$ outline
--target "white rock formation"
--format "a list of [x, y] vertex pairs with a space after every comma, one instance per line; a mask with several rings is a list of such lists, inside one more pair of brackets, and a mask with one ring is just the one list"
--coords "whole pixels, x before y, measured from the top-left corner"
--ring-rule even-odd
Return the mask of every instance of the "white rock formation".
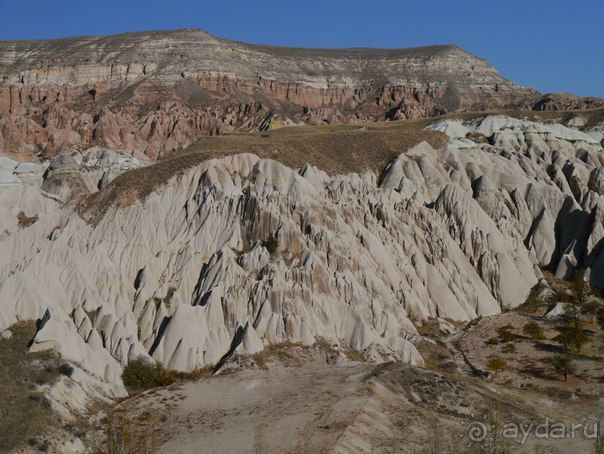
[[561, 302], [557, 302], [550, 305], [545, 312], [543, 316], [546, 318], [556, 318], [562, 316], [564, 313], [568, 304], [566, 303]]
[[42, 189], [47, 192], [53, 194], [65, 203], [78, 194], [94, 192], [104, 187], [118, 175], [126, 171], [149, 164], [149, 161], [142, 161], [133, 156], [99, 147], [93, 147], [81, 152], [76, 150], [69, 152], [65, 152], [51, 159], [42, 184]]
[[[378, 178], [372, 173], [329, 176], [311, 165], [295, 171], [278, 162], [244, 154], [209, 160], [180, 174], [139, 203], [111, 205], [95, 226], [76, 215], [71, 204], [34, 210], [39, 220], [26, 228], [12, 226], [9, 236], [0, 237], [0, 332], [21, 319], [43, 319], [31, 349], [55, 348], [91, 378], [79, 381], [83, 389], [95, 386], [102, 395], [123, 394], [120, 376], [123, 365], [137, 357], [153, 358], [173, 369], [185, 371], [217, 363], [233, 349], [253, 354], [270, 344], [288, 341], [311, 344], [319, 337], [359, 351], [373, 359], [393, 357], [415, 364], [424, 362], [413, 343], [419, 337], [414, 324], [430, 318], [468, 320], [520, 305], [540, 276], [539, 267], [548, 266], [565, 275], [583, 266], [594, 283], [603, 287], [602, 251], [604, 198], [601, 186], [603, 153], [600, 145], [578, 130], [489, 116], [479, 125], [463, 127], [483, 134], [495, 144], [477, 144], [462, 136], [445, 149], [434, 150], [424, 143], [399, 156]], [[279, 248], [271, 254], [261, 243], [276, 234]], [[26, 196], [20, 203], [33, 203], [41, 192]]]

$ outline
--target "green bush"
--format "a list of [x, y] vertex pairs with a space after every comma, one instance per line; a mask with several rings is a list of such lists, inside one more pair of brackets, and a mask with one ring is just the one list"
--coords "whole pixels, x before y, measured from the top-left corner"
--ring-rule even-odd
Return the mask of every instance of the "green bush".
[[539, 324], [535, 321], [530, 321], [524, 325], [523, 330], [523, 334], [531, 339], [535, 340], [544, 339], [544, 334], [543, 330]]
[[264, 246], [270, 254], [272, 254], [276, 252], [279, 246], [279, 245], [278, 241], [274, 235], [270, 235], [268, 239], [262, 242], [262, 246]]
[[488, 370], [493, 372], [494, 376], [501, 372], [505, 371], [507, 369], [507, 365], [505, 361], [502, 357], [498, 356], [493, 356], [486, 364], [486, 366]]
[[583, 346], [588, 343], [590, 339], [584, 329], [572, 327], [568, 327], [563, 330], [561, 334], [560, 334], [552, 339], [561, 345], [565, 351], [574, 349], [578, 352], [580, 352]]
[[122, 375], [122, 379], [125, 385], [129, 388], [138, 390], [170, 385], [175, 381], [173, 375], [160, 363], [154, 363], [142, 358], [132, 361], [125, 367]]
[[566, 304], [562, 318], [565, 323], [572, 326], [577, 329], [580, 329], [582, 325], [583, 308], [581, 303], [572, 302]]
[[505, 343], [506, 342], [514, 342], [516, 341], [518, 336], [510, 331], [514, 328], [514, 327], [509, 324], [506, 325], [501, 327], [497, 329], [497, 332], [499, 336], [500, 341]]
[[74, 368], [68, 363], [61, 363], [57, 369], [62, 375], [69, 377], [71, 377], [74, 371]]
[[558, 372], [562, 374], [566, 383], [567, 377], [575, 372], [575, 367], [573, 362], [571, 358], [567, 355], [556, 355], [548, 359], [549, 364]]
[[597, 317], [600, 310], [600, 305], [597, 301], [593, 300], [584, 303], [582, 307], [582, 313], [589, 318], [590, 323], [593, 323], [594, 321]]

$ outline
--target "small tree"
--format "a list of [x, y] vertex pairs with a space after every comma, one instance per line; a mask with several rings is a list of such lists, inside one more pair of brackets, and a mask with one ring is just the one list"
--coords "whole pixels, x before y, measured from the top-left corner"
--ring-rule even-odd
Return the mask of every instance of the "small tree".
[[499, 373], [506, 370], [507, 369], [507, 365], [505, 361], [502, 357], [498, 356], [494, 356], [487, 362], [486, 366], [488, 370], [492, 371], [495, 376]]
[[583, 309], [583, 303], [576, 302], [572, 302], [566, 304], [562, 318], [565, 323], [577, 329], [581, 328], [582, 323]]
[[575, 372], [575, 367], [573, 362], [571, 358], [567, 355], [562, 355], [558, 354], [548, 359], [548, 361], [553, 368], [564, 376], [564, 381], [567, 382], [567, 377]]
[[576, 298], [576, 304], [583, 305], [588, 300], [589, 296], [593, 294], [593, 290], [590, 285], [588, 279], [585, 278], [585, 270], [576, 271], [573, 282], [574, 291]]
[[586, 334], [585, 330], [578, 328], [573, 327], [569, 328], [566, 328], [562, 333], [552, 339], [561, 345], [565, 350], [569, 350], [574, 349], [578, 352], [580, 352], [583, 346], [589, 342], [590, 340], [589, 336]]
[[534, 340], [543, 339], [544, 337], [543, 329], [541, 327], [536, 321], [530, 321], [523, 326], [523, 334], [530, 338]]

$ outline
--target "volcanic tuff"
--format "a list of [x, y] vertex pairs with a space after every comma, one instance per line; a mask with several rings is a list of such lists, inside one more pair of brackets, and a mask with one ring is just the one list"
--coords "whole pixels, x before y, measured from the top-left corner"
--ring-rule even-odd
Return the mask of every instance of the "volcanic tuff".
[[[288, 48], [254, 45], [220, 39], [200, 30], [135, 33], [105, 37], [85, 37], [43, 41], [0, 42], [0, 152], [30, 155], [41, 152], [48, 156], [70, 147], [84, 148], [95, 145], [147, 155], [152, 159], [193, 142], [204, 134], [218, 134], [235, 130], [265, 129], [290, 124], [347, 123], [351, 121], [426, 117], [454, 111], [529, 105], [539, 94], [531, 89], [518, 86], [503, 78], [486, 62], [455, 46], [435, 46], [406, 49], [343, 49], [339, 50]], [[545, 99], [539, 108], [547, 109], [553, 104]]]
[[[59, 155], [42, 175], [34, 164], [31, 178], [16, 177], [19, 164], [5, 158], [0, 161], [6, 186], [0, 193], [4, 234], [0, 238], [0, 331], [20, 320], [40, 319], [31, 350], [56, 349], [77, 368], [72, 378], [62, 380], [50, 398], [59, 409], [85, 407], [90, 396], [123, 396], [120, 372], [127, 362], [140, 356], [160, 361], [173, 369], [187, 371], [218, 363], [231, 353], [255, 354], [267, 345], [285, 342], [309, 344], [321, 339], [361, 352], [368, 361], [399, 359], [420, 366], [424, 361], [416, 346], [420, 338], [416, 326], [431, 317], [464, 321], [519, 306], [546, 267], [564, 279], [581, 267], [595, 286], [604, 287], [604, 202], [602, 124], [582, 130], [500, 116], [490, 116], [471, 123], [448, 119], [429, 126], [450, 136], [450, 144], [436, 150], [424, 142], [397, 157], [379, 177], [372, 171], [333, 176], [309, 164], [297, 170], [253, 154], [238, 154], [211, 159], [180, 169], [139, 200], [134, 172], [154, 178], [157, 164], [124, 174], [119, 198], [105, 199], [115, 186], [114, 175], [136, 164], [97, 148], [82, 155]], [[57, 197], [69, 197], [61, 181], [72, 181], [77, 173], [103, 190], [86, 198], [62, 204]], [[278, 240], [274, 251], [264, 242], [273, 235]]]

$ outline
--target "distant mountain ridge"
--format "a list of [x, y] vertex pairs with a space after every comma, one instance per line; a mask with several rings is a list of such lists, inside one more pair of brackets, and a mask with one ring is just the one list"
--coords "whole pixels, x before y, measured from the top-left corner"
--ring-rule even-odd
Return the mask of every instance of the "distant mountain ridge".
[[[197, 29], [141, 32], [101, 37], [81, 37], [42, 41], [0, 41], [0, 153], [51, 155], [70, 147], [82, 148], [98, 145], [155, 159], [194, 142], [201, 136], [239, 130], [262, 130], [292, 124], [330, 124], [434, 116], [449, 112], [510, 107], [530, 108], [539, 98], [538, 91], [517, 85], [502, 77], [491, 65], [456, 46], [434, 46], [403, 49], [310, 49], [255, 45], [221, 39]], [[576, 107], [587, 107], [579, 101]]]

